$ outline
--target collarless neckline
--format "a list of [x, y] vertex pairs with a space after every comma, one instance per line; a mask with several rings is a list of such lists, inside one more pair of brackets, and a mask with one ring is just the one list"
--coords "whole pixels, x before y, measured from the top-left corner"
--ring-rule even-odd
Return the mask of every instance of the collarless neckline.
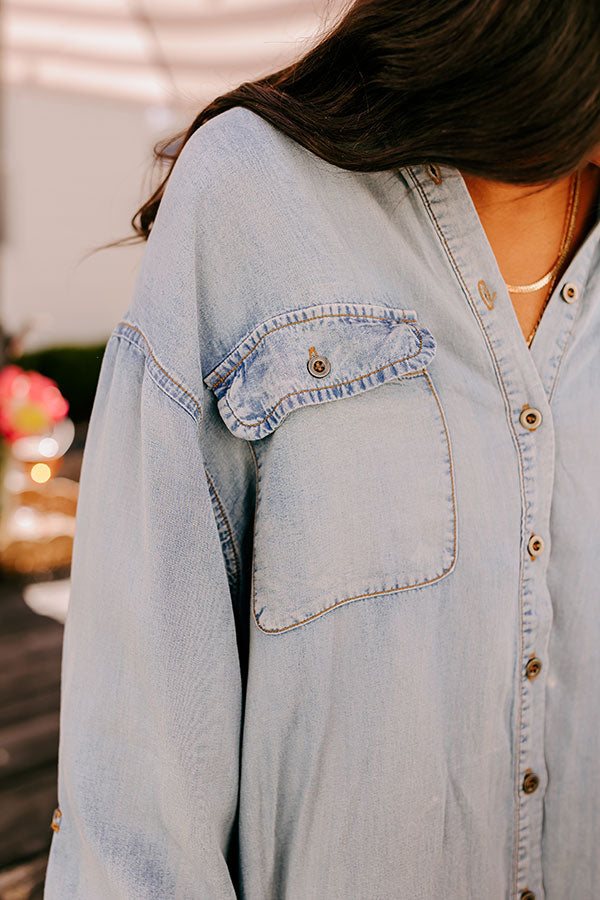
[[[559, 366], [581, 305], [581, 296], [591, 268], [595, 250], [600, 240], [600, 199], [598, 203], [596, 222], [579, 247], [562, 276], [555, 285], [541, 318], [531, 344], [527, 344], [493, 250], [461, 172], [453, 166], [435, 166], [420, 164], [401, 169], [397, 173], [418, 192], [468, 301], [475, 310], [488, 337], [502, 347], [503, 355], [510, 351], [514, 360], [529, 377], [542, 382], [549, 399], [552, 394]], [[568, 304], [560, 294], [567, 283], [576, 285], [579, 295], [577, 302]]]

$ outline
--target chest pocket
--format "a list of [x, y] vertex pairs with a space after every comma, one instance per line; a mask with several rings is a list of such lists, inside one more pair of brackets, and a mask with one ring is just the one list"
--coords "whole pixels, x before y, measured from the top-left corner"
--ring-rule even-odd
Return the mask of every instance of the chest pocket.
[[256, 625], [265, 632], [282, 633], [357, 600], [369, 603], [433, 583], [451, 572], [456, 556], [456, 510], [450, 438], [445, 418], [428, 369], [436, 353], [436, 340], [412, 310], [367, 304], [327, 303], [285, 312], [265, 321], [249, 332], [204, 380], [215, 393], [221, 417], [233, 435], [250, 442], [258, 469], [251, 602]]

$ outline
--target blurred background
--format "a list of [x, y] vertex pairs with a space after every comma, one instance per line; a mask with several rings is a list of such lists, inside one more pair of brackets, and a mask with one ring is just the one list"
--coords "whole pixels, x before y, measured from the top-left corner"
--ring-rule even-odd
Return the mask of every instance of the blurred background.
[[138, 245], [89, 253], [99, 245], [130, 234], [129, 221], [153, 184], [152, 149], [157, 141], [182, 129], [210, 100], [242, 83], [280, 68], [308, 49], [350, 3], [339, 0], [4, 0], [0, 4], [0, 45], [2, 73], [0, 120], [0, 900], [41, 899], [56, 793], [61, 646], [69, 595], [69, 575], [82, 452], [102, 357], [110, 333], [129, 303], [143, 247]]

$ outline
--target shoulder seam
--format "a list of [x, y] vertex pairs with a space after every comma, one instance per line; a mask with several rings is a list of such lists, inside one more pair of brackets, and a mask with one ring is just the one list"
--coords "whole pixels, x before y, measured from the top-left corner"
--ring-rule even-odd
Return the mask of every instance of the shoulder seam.
[[[173, 377], [169, 373], [158, 361], [154, 354], [149, 342], [145, 335], [138, 327], [127, 321], [121, 320], [115, 326], [113, 330], [113, 335], [124, 338], [135, 346], [140, 346], [129, 337], [118, 329], [122, 326], [130, 329], [139, 335], [146, 345], [147, 351], [154, 364], [167, 379], [180, 391], [189, 399], [196, 409], [199, 419], [202, 420], [203, 413], [201, 405], [197, 398]], [[166, 393], [162, 384], [154, 378], [156, 385]], [[188, 407], [184, 405], [183, 407], [186, 411], [191, 412]]]

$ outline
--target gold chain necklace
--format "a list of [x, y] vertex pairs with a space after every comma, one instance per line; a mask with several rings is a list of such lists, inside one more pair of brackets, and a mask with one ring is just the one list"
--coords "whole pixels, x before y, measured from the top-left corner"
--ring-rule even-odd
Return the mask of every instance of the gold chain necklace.
[[511, 293], [530, 293], [538, 290], [548, 285], [548, 289], [545, 296], [541, 311], [533, 328], [526, 340], [528, 346], [530, 345], [541, 320], [544, 311], [548, 303], [560, 269], [571, 248], [576, 223], [579, 204], [581, 181], [581, 175], [578, 170], [571, 179], [571, 185], [558, 257], [549, 272], [536, 281], [525, 285], [513, 285], [506, 283], [507, 290]]

